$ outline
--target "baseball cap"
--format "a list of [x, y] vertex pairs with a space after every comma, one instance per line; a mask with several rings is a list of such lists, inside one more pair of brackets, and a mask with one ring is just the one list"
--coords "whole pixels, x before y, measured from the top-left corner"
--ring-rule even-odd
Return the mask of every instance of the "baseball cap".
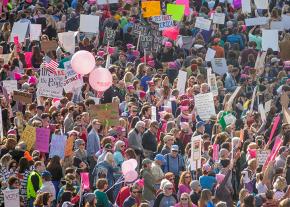
[[172, 151], [178, 151], [179, 149], [178, 145], [172, 145], [171, 150]]
[[196, 128], [200, 128], [201, 126], [205, 126], [205, 123], [203, 121], [199, 121], [196, 125]]
[[161, 154], [157, 154], [154, 159], [155, 160], [161, 161], [164, 165], [166, 162], [166, 161], [163, 155]]
[[152, 163], [152, 160], [151, 160], [147, 158], [146, 158], [142, 161], [142, 165], [144, 165]]

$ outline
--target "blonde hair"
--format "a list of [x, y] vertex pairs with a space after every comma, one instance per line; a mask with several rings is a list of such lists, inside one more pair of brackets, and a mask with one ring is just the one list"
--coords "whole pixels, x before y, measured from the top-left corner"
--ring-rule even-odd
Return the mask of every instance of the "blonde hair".
[[282, 191], [287, 187], [287, 182], [285, 178], [281, 176], [278, 176], [275, 181], [274, 186], [273, 184], [274, 189]]
[[186, 171], [182, 172], [182, 173], [179, 180], [179, 185], [184, 184], [185, 184], [185, 176], [188, 175], [190, 176], [190, 182], [187, 184], [189, 185], [192, 179], [191, 177], [191, 173], [189, 171]]

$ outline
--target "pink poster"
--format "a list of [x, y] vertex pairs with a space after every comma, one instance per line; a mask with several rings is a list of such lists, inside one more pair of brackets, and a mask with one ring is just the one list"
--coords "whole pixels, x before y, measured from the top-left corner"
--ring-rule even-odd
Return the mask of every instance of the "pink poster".
[[31, 68], [32, 66], [31, 62], [32, 52], [25, 52], [25, 60], [27, 64], [27, 68]]
[[189, 4], [189, 0], [176, 0], [176, 4], [179, 5], [185, 5], [185, 9], [184, 13], [187, 17], [190, 13]]
[[269, 145], [271, 142], [275, 132], [277, 128], [278, 124], [280, 120], [280, 115], [279, 115], [275, 117], [272, 129], [270, 135], [269, 140], [267, 144]]
[[44, 128], [36, 128], [36, 144], [35, 142], [36, 149], [40, 151], [41, 152], [43, 152], [48, 153], [49, 151], [49, 145], [50, 133], [50, 129]]
[[84, 173], [79, 174], [81, 175], [81, 179], [82, 185], [84, 190], [89, 190], [90, 189], [89, 178], [89, 173], [86, 172]]
[[213, 144], [213, 161], [218, 161], [219, 159], [218, 152], [219, 154], [219, 144]]
[[280, 139], [282, 138], [277, 136], [273, 147], [271, 152], [267, 158], [267, 159], [263, 167], [263, 169], [264, 171], [269, 163], [270, 162], [275, 159], [275, 158], [277, 155], [281, 145], [283, 141], [284, 140]]

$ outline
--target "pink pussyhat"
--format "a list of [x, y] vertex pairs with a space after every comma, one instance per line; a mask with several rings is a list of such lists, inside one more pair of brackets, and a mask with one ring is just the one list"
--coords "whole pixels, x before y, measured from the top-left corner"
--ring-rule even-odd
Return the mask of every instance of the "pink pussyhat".
[[18, 81], [19, 80], [23, 77], [23, 75], [19, 73], [14, 73], [14, 79]]
[[140, 55], [140, 52], [137, 50], [133, 50], [133, 52], [132, 52], [135, 57]]
[[218, 184], [219, 182], [219, 184], [224, 180], [225, 176], [226, 175], [220, 174], [216, 174], [216, 179]]
[[109, 45], [108, 49], [108, 53], [111, 55], [115, 53], [116, 49], [115, 47], [110, 47]]
[[30, 76], [28, 82], [30, 84], [36, 85], [38, 81], [38, 79], [34, 76]]

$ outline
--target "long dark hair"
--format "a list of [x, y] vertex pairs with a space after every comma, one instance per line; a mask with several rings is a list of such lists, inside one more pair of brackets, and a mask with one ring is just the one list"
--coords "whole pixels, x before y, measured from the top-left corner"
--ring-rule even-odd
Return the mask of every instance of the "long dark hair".
[[47, 166], [47, 170], [51, 172], [58, 168], [61, 168], [60, 159], [60, 157], [56, 155], [52, 157]]
[[29, 170], [29, 163], [27, 159], [23, 157], [19, 160], [19, 173], [23, 173], [27, 170]]

